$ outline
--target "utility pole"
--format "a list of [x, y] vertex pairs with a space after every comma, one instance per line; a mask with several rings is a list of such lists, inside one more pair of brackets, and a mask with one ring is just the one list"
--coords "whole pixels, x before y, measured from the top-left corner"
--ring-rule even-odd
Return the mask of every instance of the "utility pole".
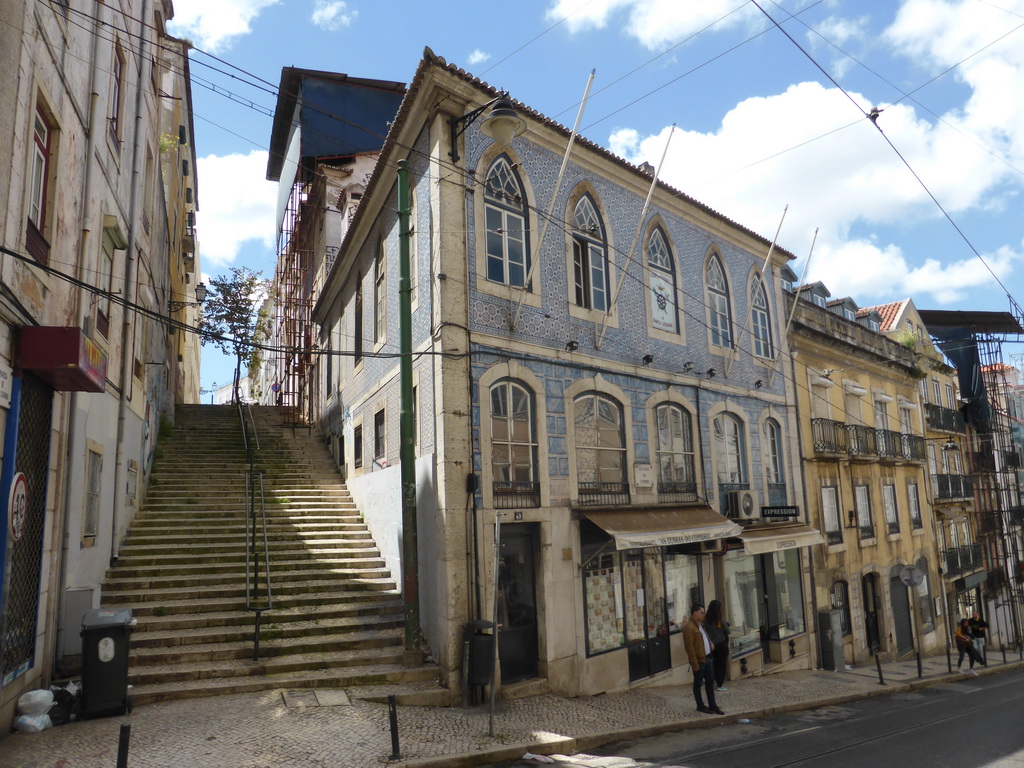
[[410, 197], [408, 160], [398, 160], [397, 180], [399, 233], [399, 328], [400, 374], [400, 461], [403, 533], [402, 547], [403, 594], [405, 610], [405, 631], [404, 662], [406, 667], [420, 666], [422, 662], [420, 647], [420, 616], [418, 590], [418, 548], [415, 464], [414, 404], [412, 378], [411, 294], [410, 275]]

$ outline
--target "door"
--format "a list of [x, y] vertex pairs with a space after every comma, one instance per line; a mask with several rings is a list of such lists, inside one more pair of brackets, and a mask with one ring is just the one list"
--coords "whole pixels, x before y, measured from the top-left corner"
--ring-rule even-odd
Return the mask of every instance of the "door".
[[623, 584], [626, 607], [626, 635], [628, 651], [629, 675], [631, 681], [647, 677], [671, 667], [662, 550], [655, 548], [631, 550], [623, 553]]
[[538, 642], [535, 566], [535, 537], [534, 526], [527, 524], [501, 525], [501, 550], [499, 564], [498, 602], [499, 610], [499, 633], [498, 637], [501, 681], [505, 684], [537, 676]]
[[913, 651], [913, 645], [912, 622], [907, 587], [897, 575], [890, 578], [890, 599], [893, 616], [894, 631], [897, 656], [901, 657]]
[[862, 589], [865, 627], [867, 648], [870, 654], [876, 654], [880, 649], [880, 641], [878, 617], [878, 605], [877, 578], [876, 574], [870, 573], [862, 577]]

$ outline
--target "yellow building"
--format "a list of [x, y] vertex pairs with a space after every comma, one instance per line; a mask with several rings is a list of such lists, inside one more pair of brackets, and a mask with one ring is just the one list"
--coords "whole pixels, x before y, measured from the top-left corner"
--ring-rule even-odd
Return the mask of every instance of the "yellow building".
[[823, 667], [841, 668], [842, 664], [862, 663], [876, 653], [886, 660], [903, 657], [917, 650], [925, 652], [945, 645], [943, 594], [940, 584], [935, 522], [931, 509], [921, 381], [929, 375], [929, 359], [919, 353], [924, 337], [903, 344], [883, 334], [879, 312], [860, 311], [850, 299], [830, 300], [827, 288], [817, 283], [798, 288], [787, 303], [794, 319], [789, 333], [809, 523], [823, 533], [826, 542], [811, 548], [815, 596], [820, 628], [833, 627], [838, 640], [830, 647], [823, 641], [830, 633], [819, 632]]

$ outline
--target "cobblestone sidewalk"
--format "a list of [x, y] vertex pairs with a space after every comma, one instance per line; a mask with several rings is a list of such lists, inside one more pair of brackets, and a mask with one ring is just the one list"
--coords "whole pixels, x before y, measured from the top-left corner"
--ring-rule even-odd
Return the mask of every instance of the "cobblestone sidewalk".
[[[275, 691], [167, 702], [136, 708], [132, 715], [74, 723], [35, 734], [11, 734], [0, 742], [0, 767], [5, 768], [111, 768], [116, 765], [120, 727], [124, 722], [132, 726], [127, 765], [134, 768], [368, 768], [383, 766], [410, 768], [470, 766], [518, 758], [528, 751], [538, 754], [570, 754], [618, 740], [835, 703], [950, 679], [945, 656], [924, 659], [919, 680], [915, 661], [883, 664], [884, 687], [872, 665], [839, 672], [797, 671], [730, 682], [718, 699], [725, 718], [696, 713], [689, 686], [652, 687], [588, 698], [568, 699], [545, 695], [499, 703], [494, 713], [494, 737], [488, 736], [491, 715], [487, 708], [400, 707], [398, 711], [399, 759], [393, 761], [388, 706], [349, 698], [343, 691]], [[982, 675], [1024, 666], [1014, 655], [1004, 664], [994, 654]]]

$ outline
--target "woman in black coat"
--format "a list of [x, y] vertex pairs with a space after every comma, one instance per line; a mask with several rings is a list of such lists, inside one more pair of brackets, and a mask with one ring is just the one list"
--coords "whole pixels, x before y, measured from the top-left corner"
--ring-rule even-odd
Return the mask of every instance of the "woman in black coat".
[[715, 599], [709, 604], [705, 616], [704, 628], [709, 640], [713, 644], [712, 655], [717, 688], [720, 692], [726, 690], [723, 686], [727, 676], [730, 656], [729, 647], [729, 622], [723, 618], [720, 600]]

